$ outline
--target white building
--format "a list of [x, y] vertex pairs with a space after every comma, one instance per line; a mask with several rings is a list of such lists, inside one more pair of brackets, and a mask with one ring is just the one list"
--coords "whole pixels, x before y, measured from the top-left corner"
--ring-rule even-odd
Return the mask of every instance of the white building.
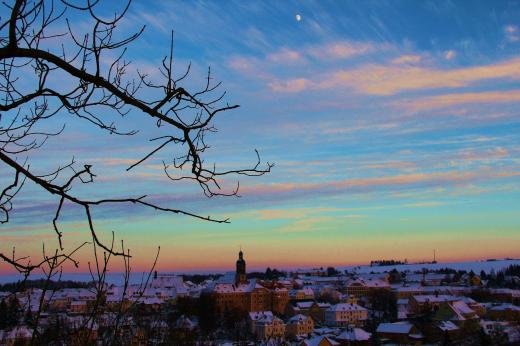
[[332, 326], [338, 326], [359, 325], [363, 324], [368, 318], [368, 310], [365, 308], [357, 304], [345, 303], [341, 303], [332, 306], [325, 311], [324, 319], [325, 317], [325, 324]]

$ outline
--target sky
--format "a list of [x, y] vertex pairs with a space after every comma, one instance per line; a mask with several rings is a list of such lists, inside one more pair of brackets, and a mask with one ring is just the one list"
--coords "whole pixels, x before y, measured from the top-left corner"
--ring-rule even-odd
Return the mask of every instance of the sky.
[[[192, 66], [185, 88], [201, 87], [208, 67], [227, 93], [225, 101], [241, 107], [223, 114], [214, 122], [219, 131], [208, 138], [211, 147], [205, 159], [223, 169], [248, 167], [256, 163], [256, 148], [264, 161], [276, 164], [271, 173], [260, 177], [237, 177], [241, 197], [206, 198], [197, 186], [170, 181], [162, 171], [162, 162], [173, 155], [167, 149], [131, 173], [124, 170], [153, 147], [149, 141], [157, 132], [148, 118], [136, 112], [116, 121], [122, 129], [141, 129], [134, 137], [110, 136], [87, 123], [62, 116], [44, 125], [51, 128], [67, 123], [65, 131], [31, 156], [31, 166], [44, 171], [70, 160], [92, 164], [97, 176], [95, 184], [74, 187], [76, 192], [88, 198], [138, 196], [146, 194], [151, 202], [215, 217], [230, 218], [230, 224], [217, 224], [129, 205], [97, 207], [92, 214], [103, 239], [109, 240], [112, 231], [132, 250], [134, 270], [145, 270], [151, 266], [158, 246], [162, 247], [157, 268], [163, 271], [233, 270], [238, 250], [243, 248], [249, 268], [255, 269], [364, 264], [379, 258], [415, 261], [431, 260], [435, 249], [439, 261], [459, 261], [492, 258], [520, 257], [520, 16], [520, 1], [154, 1], [134, 1], [119, 29], [122, 36], [147, 25], [142, 36], [128, 47], [127, 57], [135, 68], [158, 77], [157, 67], [170, 48], [170, 37], [173, 29], [175, 68], [179, 76], [190, 62]], [[58, 201], [29, 185], [15, 200], [12, 221], [0, 226], [0, 250], [5, 253], [15, 246], [18, 254], [39, 256], [43, 242], [48, 250], [57, 245], [51, 223]], [[90, 239], [83, 214], [71, 205], [66, 205], [63, 214], [64, 245], [70, 247]], [[87, 19], [70, 12], [78, 30], [89, 27]], [[84, 270], [91, 254], [90, 250], [78, 253]], [[0, 169], [2, 186], [10, 175], [6, 167]], [[118, 6], [100, 6], [99, 13], [106, 14]], [[0, 263], [0, 271], [11, 270]]]

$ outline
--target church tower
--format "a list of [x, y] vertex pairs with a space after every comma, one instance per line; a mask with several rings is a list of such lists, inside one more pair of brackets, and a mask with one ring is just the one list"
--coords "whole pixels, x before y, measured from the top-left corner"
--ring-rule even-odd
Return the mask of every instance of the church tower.
[[248, 282], [247, 281], [246, 270], [246, 263], [244, 259], [243, 258], [243, 254], [242, 250], [240, 250], [239, 255], [239, 257], [236, 263], [236, 267], [235, 282], [237, 285]]

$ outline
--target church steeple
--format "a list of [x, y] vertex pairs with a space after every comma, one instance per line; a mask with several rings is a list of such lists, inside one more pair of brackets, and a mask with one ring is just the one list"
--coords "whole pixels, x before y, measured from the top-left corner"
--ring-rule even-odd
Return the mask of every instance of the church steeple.
[[237, 285], [240, 284], [245, 283], [247, 282], [246, 269], [246, 263], [243, 257], [243, 253], [240, 249], [239, 256], [239, 257], [236, 263], [236, 267], [235, 282]]

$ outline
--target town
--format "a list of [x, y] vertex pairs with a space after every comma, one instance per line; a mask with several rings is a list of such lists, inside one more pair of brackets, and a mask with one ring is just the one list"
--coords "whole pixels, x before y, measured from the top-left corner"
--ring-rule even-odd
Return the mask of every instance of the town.
[[154, 272], [150, 280], [143, 285], [103, 285], [102, 295], [87, 284], [83, 287], [43, 289], [33, 287], [20, 291], [0, 291], [0, 345], [29, 345], [37, 331], [40, 343], [52, 342], [53, 338], [69, 344], [105, 344], [114, 338], [127, 345], [234, 345], [370, 345], [390, 344], [407, 345], [492, 345], [519, 344], [520, 335], [520, 266], [513, 265], [497, 273], [476, 273], [446, 269], [434, 271], [400, 272], [394, 269], [383, 273], [367, 273], [341, 272], [332, 267], [297, 271], [288, 273], [268, 268], [265, 273], [247, 273], [244, 254], [240, 250], [235, 271], [223, 275], [193, 276], [191, 281], [177, 275]]

